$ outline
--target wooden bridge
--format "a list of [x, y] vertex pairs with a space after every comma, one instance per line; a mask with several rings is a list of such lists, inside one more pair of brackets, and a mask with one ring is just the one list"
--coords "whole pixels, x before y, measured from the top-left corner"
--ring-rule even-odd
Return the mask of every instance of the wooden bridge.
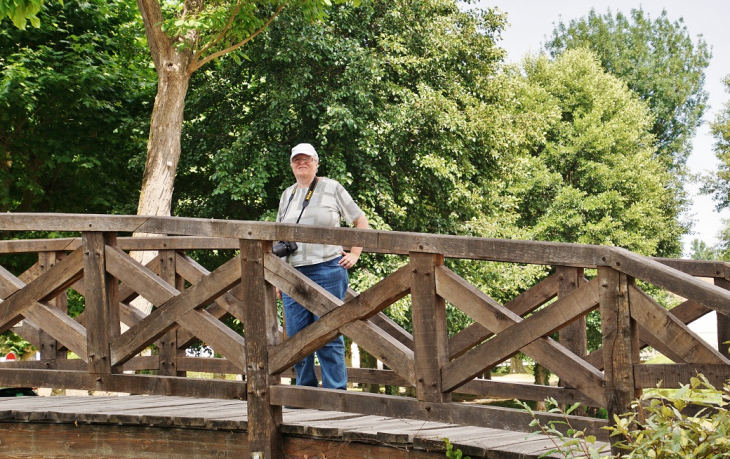
[[[699, 371], [720, 386], [730, 375], [726, 341], [730, 341], [730, 282], [730, 266], [723, 263], [648, 258], [613, 247], [304, 226], [257, 222], [160, 217], [59, 214], [1, 214], [0, 232], [46, 231], [81, 233], [79, 238], [0, 241], [1, 261], [20, 253], [37, 253], [38, 262], [17, 277], [0, 265], [0, 332], [13, 331], [40, 349], [41, 360], [0, 363], [0, 386], [52, 387], [137, 394], [114, 409], [91, 407], [92, 400], [58, 409], [59, 397], [0, 402], [0, 453], [8, 445], [65, 439], [63, 427], [53, 431], [48, 422], [74, 422], [67, 435], [79, 435], [78, 422], [89, 424], [89, 439], [104, 435], [122, 437], [135, 415], [139, 420], [139, 442], [151, 435], [174, 445], [173, 433], [148, 433], [149, 425], [219, 430], [218, 435], [195, 435], [196, 442], [209, 438], [229, 447], [209, 448], [210, 457], [318, 457], [310, 452], [301, 455], [303, 436], [314, 446], [318, 427], [332, 434], [325, 439], [363, 448], [357, 453], [328, 454], [323, 457], [382, 457], [365, 438], [397, 446], [389, 457], [429, 457], [428, 448], [439, 450], [438, 429], [449, 429], [457, 445], [528, 430], [531, 417], [523, 411], [451, 401], [453, 393], [542, 401], [549, 396], [561, 403], [607, 408], [609, 415], [629, 411], [631, 400], [645, 388], [678, 386]], [[338, 301], [271, 253], [272, 242], [283, 240], [362, 246], [366, 251], [403, 255], [404, 265], [367, 290]], [[415, 388], [415, 398], [284, 385], [280, 380], [300, 359], [341, 333], [384, 363], [389, 370], [348, 368], [350, 381]], [[551, 266], [552, 275], [505, 304], [500, 304], [443, 265], [446, 258]], [[559, 377], [562, 387], [507, 383], [476, 378], [520, 351]], [[275, 286], [322, 318], [293, 337], [284, 337], [277, 316]], [[686, 324], [717, 310], [719, 352], [691, 331]], [[239, 254], [210, 273], [184, 251], [235, 249]], [[512, 440], [517, 452], [484, 442], [470, 453], [475, 457], [536, 457], [540, 449], [527, 453], [524, 441]], [[381, 312], [406, 295], [411, 296], [413, 334], [406, 332]], [[677, 295], [685, 301], [668, 312], [637, 286], [636, 279]], [[589, 354], [586, 349], [586, 314], [597, 309], [600, 314], [603, 347]], [[473, 318], [474, 324], [450, 338], [447, 333], [446, 302]], [[570, 423], [608, 441], [604, 420], [574, 416]], [[73, 320], [66, 311], [66, 291], [71, 288], [85, 297], [85, 311]], [[649, 345], [676, 363], [659, 365], [641, 364], [639, 350]], [[376, 430], [386, 417], [403, 425], [403, 435], [387, 441]], [[191, 357], [185, 350], [200, 339], [221, 358]], [[242, 375], [242, 380], [210, 380], [185, 377], [191, 371]], [[128, 304], [140, 295], [157, 307], [147, 317]], [[127, 254], [130, 250], [159, 252], [145, 267]], [[232, 316], [243, 323], [244, 337], [232, 330], [222, 320]], [[176, 457], [185, 457], [191, 436], [181, 433]], [[350, 433], [357, 424], [375, 426], [376, 433], [364, 428], [359, 441]], [[146, 411], [160, 403], [174, 407], [168, 416], [159, 410]], [[140, 355], [150, 344], [157, 344], [159, 355]], [[146, 238], [122, 237], [136, 232], [166, 235]], [[191, 416], [176, 416], [174, 406], [185, 407]], [[27, 422], [36, 420], [35, 434], [28, 436]], [[176, 397], [214, 399], [187, 403]], [[583, 275], [587, 268], [598, 273], [591, 281]], [[156, 374], [136, 374], [135, 370], [155, 370]], [[544, 422], [556, 415], [537, 413]], [[317, 421], [331, 420], [329, 431]], [[115, 403], [96, 397], [98, 404]], [[154, 448], [156, 458], [167, 455]], [[141, 411], [130, 413], [126, 404]], [[714, 285], [698, 277], [714, 279]]]

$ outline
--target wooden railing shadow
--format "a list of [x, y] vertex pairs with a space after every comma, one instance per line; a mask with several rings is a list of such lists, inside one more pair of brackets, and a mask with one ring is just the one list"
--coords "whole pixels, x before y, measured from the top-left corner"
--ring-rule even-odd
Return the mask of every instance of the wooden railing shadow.
[[[40, 349], [41, 360], [0, 364], [0, 385], [44, 386], [104, 391], [248, 399], [250, 449], [277, 458], [282, 440], [278, 430], [283, 405], [325, 409], [526, 431], [533, 417], [520, 410], [452, 402], [452, 392], [540, 401], [548, 396], [565, 404], [577, 402], [607, 409], [609, 416], [629, 411], [631, 400], [647, 387], [677, 387], [699, 371], [717, 385], [730, 378], [730, 361], [723, 342], [730, 340], [728, 270], [726, 263], [650, 259], [613, 247], [300, 226], [260, 222], [242, 222], [160, 217], [79, 215], [0, 214], [0, 231], [80, 231], [80, 238], [33, 241], [0, 241], [0, 254], [38, 252], [38, 263], [17, 277], [0, 266], [0, 332], [12, 330]], [[368, 251], [404, 255], [408, 263], [362, 293], [352, 292], [341, 302], [270, 252], [273, 242], [281, 239], [365, 247]], [[281, 380], [295, 363], [341, 333], [387, 365], [389, 370], [350, 369], [350, 380], [415, 388], [416, 398], [282, 385]], [[506, 304], [499, 303], [446, 267], [445, 258], [554, 266], [554, 273]], [[475, 378], [521, 351], [561, 379], [560, 387], [498, 382]], [[286, 293], [320, 317], [319, 321], [292, 337], [284, 337], [277, 316], [275, 287]], [[185, 250], [237, 249], [240, 254], [211, 272], [184, 254]], [[691, 331], [686, 324], [717, 310], [719, 352]], [[413, 333], [407, 333], [382, 313], [385, 308], [409, 294], [411, 298]], [[636, 279], [673, 293], [687, 300], [668, 312], [637, 286]], [[603, 347], [589, 354], [586, 349], [586, 315], [599, 310]], [[447, 333], [446, 302], [473, 318], [475, 323], [450, 338]], [[65, 295], [69, 287], [84, 296], [86, 310], [74, 320], [67, 314]], [[607, 439], [604, 420], [574, 416], [572, 424]], [[641, 364], [639, 350], [649, 345], [676, 363], [663, 365]], [[224, 358], [208, 359], [189, 356], [184, 350], [200, 339]], [[241, 374], [241, 381], [186, 378], [187, 371]], [[127, 255], [132, 250], [156, 250], [159, 255], [144, 267]], [[129, 303], [140, 295], [156, 307], [147, 317]], [[177, 235], [151, 238], [117, 238], [117, 234], [136, 232]], [[223, 322], [231, 316], [243, 323], [243, 337]], [[153, 343], [158, 355], [140, 355]], [[592, 281], [583, 276], [586, 269], [597, 270]], [[156, 370], [154, 375], [135, 374], [132, 370]], [[537, 414], [544, 421], [556, 418], [552, 413]], [[715, 286], [693, 276], [714, 278]], [[79, 359], [67, 359], [69, 350]]]

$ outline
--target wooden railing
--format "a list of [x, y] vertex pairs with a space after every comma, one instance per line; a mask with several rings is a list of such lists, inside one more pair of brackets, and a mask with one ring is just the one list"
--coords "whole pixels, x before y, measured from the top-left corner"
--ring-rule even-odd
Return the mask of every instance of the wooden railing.
[[[614, 247], [464, 237], [253, 222], [161, 217], [52, 214], [0, 214], [0, 231], [54, 231], [81, 232], [81, 238], [0, 241], [0, 254], [38, 253], [38, 263], [17, 277], [0, 265], [0, 332], [11, 330], [39, 348], [41, 360], [0, 364], [0, 385], [68, 388], [136, 393], [248, 399], [250, 448], [266, 457], [279, 457], [281, 437], [278, 428], [282, 405], [326, 409], [528, 431], [531, 418], [523, 411], [452, 402], [452, 392], [540, 401], [549, 396], [561, 403], [581, 402], [587, 406], [607, 408], [610, 415], [630, 410], [630, 401], [646, 387], [677, 387], [699, 371], [717, 385], [730, 377], [726, 340], [730, 340], [729, 266], [725, 263], [651, 259]], [[352, 292], [341, 302], [271, 253], [272, 242], [281, 240], [361, 246], [367, 251], [408, 256], [407, 264], [362, 293]], [[351, 381], [415, 387], [416, 398], [281, 385], [281, 379], [297, 361], [341, 333], [383, 362], [390, 370], [348, 369]], [[450, 258], [552, 266], [554, 273], [503, 306], [444, 266], [444, 258]], [[474, 378], [521, 351], [560, 378], [561, 387], [506, 383]], [[284, 337], [277, 317], [276, 286], [322, 318], [293, 337]], [[236, 249], [240, 254], [211, 272], [184, 254], [190, 250]], [[691, 331], [686, 324], [717, 310], [719, 352]], [[412, 335], [381, 313], [383, 309], [409, 294], [412, 300]], [[635, 279], [669, 291], [686, 300], [668, 312], [636, 286]], [[603, 346], [590, 354], [586, 353], [586, 313], [599, 309]], [[447, 333], [446, 301], [476, 321], [451, 338]], [[85, 312], [73, 320], [66, 312], [66, 290], [71, 288], [85, 297]], [[643, 346], [651, 346], [676, 363], [663, 365], [641, 364], [638, 353]], [[573, 424], [607, 439], [602, 420], [576, 416]], [[186, 378], [187, 371], [241, 374], [242, 381]], [[223, 358], [191, 357], [184, 350], [199, 339]], [[127, 255], [132, 250], [155, 250], [159, 255], [145, 267]], [[140, 295], [157, 307], [147, 317], [128, 303]], [[230, 329], [222, 320], [232, 316], [242, 321], [244, 337]], [[147, 238], [116, 237], [136, 232], [171, 235]], [[149, 357], [139, 354], [154, 342], [160, 353]], [[583, 269], [597, 269], [597, 276], [588, 281]], [[157, 375], [134, 374], [133, 370], [157, 370]], [[539, 416], [548, 421], [553, 415], [540, 412]], [[695, 277], [713, 278], [715, 285]]]

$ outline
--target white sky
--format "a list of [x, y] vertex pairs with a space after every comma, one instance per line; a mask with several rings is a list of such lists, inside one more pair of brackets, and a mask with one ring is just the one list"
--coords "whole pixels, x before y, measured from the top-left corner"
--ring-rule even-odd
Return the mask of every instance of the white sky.
[[[609, 7], [614, 14], [618, 11], [628, 14], [632, 8], [641, 7], [653, 19], [659, 16], [665, 8], [672, 23], [682, 17], [689, 33], [696, 43], [698, 34], [711, 46], [713, 57], [706, 71], [705, 89], [709, 94], [708, 102], [710, 106], [703, 119], [707, 121], [713, 120], [716, 114], [730, 98], [724, 90], [722, 78], [730, 73], [730, 3], [725, 0], [651, 0], [642, 2], [625, 0], [604, 1], [597, 0], [481, 0], [475, 6], [484, 8], [496, 7], [507, 13], [510, 25], [502, 35], [502, 41], [498, 44], [508, 52], [507, 61], [519, 62], [527, 52], [538, 53], [551, 34], [555, 24], [586, 16], [593, 7], [598, 14], [605, 14]], [[684, 238], [685, 256], [689, 250], [691, 239], [698, 238], [711, 245], [716, 243], [722, 218], [730, 218], [730, 211], [724, 210], [721, 214], [716, 212], [711, 197], [698, 194], [699, 185], [687, 187], [692, 194], [693, 205], [687, 218], [692, 218], [695, 222], [693, 233]], [[712, 150], [713, 141], [706, 123], [697, 132], [693, 144], [693, 152], [687, 162], [693, 173], [705, 172], [716, 169], [718, 162]]]

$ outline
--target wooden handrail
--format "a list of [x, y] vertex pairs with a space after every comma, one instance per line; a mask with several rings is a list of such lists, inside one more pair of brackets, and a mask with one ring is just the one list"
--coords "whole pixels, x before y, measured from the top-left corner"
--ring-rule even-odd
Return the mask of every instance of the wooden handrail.
[[[423, 419], [459, 418], [485, 422], [488, 410], [450, 404], [452, 390], [539, 397], [546, 394], [608, 408], [614, 414], [629, 406], [631, 395], [675, 367], [685, 376], [695, 367], [711, 370], [715, 381], [730, 374], [730, 361], [689, 330], [685, 324], [713, 310], [730, 315], [730, 291], [692, 276], [710, 277], [723, 286], [728, 285], [730, 263], [648, 258], [617, 247], [296, 225], [274, 223], [165, 217], [65, 214], [0, 214], [0, 231], [61, 231], [82, 233], [84, 237], [37, 240], [0, 241], [0, 254], [39, 252], [39, 262], [16, 278], [0, 265], [0, 332], [24, 319], [27, 323], [12, 330], [33, 335], [34, 341], [62, 348], [61, 358], [46, 351], [44, 363], [0, 365], [0, 382], [29, 385], [52, 379], [64, 387], [109, 389], [123, 387], [139, 393], [177, 393], [223, 397], [250, 396], [250, 419], [268, 419], [269, 425], [258, 425], [251, 431], [263, 436], [276, 431], [282, 403], [297, 406], [346, 404], [346, 409], [373, 413], [386, 408], [369, 405], [368, 395], [282, 387], [278, 380], [298, 360], [337, 335], [345, 334], [391, 368], [386, 372], [355, 371], [367, 380], [416, 387], [416, 400], [369, 396], [392, 411], [407, 410], [405, 416]], [[407, 256], [405, 265], [362, 294], [352, 293], [342, 302], [270, 252], [273, 241], [288, 240], [364, 247], [366, 251]], [[556, 272], [504, 306], [444, 266], [444, 258], [555, 266]], [[474, 381], [476, 376], [520, 351], [560, 376], [566, 387], [531, 390], [522, 385]], [[319, 322], [285, 341], [276, 314], [275, 286], [320, 317]], [[588, 356], [584, 347], [569, 346], [570, 327], [584, 329], [586, 314], [599, 307], [604, 347]], [[186, 383], [182, 372], [195, 368], [218, 369], [246, 374], [245, 383]], [[241, 253], [211, 273], [184, 254], [184, 250], [229, 249]], [[411, 335], [378, 314], [406, 294], [411, 296], [413, 331]], [[689, 300], [669, 313], [636, 286], [635, 279], [645, 281]], [[638, 350], [648, 343], [682, 364], [650, 370], [639, 364]], [[446, 301], [475, 320], [474, 325], [449, 339], [446, 332]], [[77, 322], [69, 317], [60, 298], [69, 287], [84, 295], [88, 309]], [[183, 349], [197, 339], [203, 340], [224, 357], [203, 363], [184, 355]], [[148, 266], [142, 266], [124, 251], [153, 250], [161, 252]], [[158, 308], [147, 317], [127, 304], [138, 295], [144, 297]], [[232, 315], [244, 325], [244, 335], [233, 331], [221, 321]], [[138, 353], [154, 341], [161, 349], [158, 357], [142, 358]], [[158, 368], [157, 376], [121, 375], [122, 370]], [[173, 234], [146, 238], [117, 237], [117, 233]], [[66, 349], [74, 351], [83, 361], [62, 361]], [[583, 268], [598, 268], [598, 276], [588, 283]], [[120, 319], [131, 327], [120, 334]]]

